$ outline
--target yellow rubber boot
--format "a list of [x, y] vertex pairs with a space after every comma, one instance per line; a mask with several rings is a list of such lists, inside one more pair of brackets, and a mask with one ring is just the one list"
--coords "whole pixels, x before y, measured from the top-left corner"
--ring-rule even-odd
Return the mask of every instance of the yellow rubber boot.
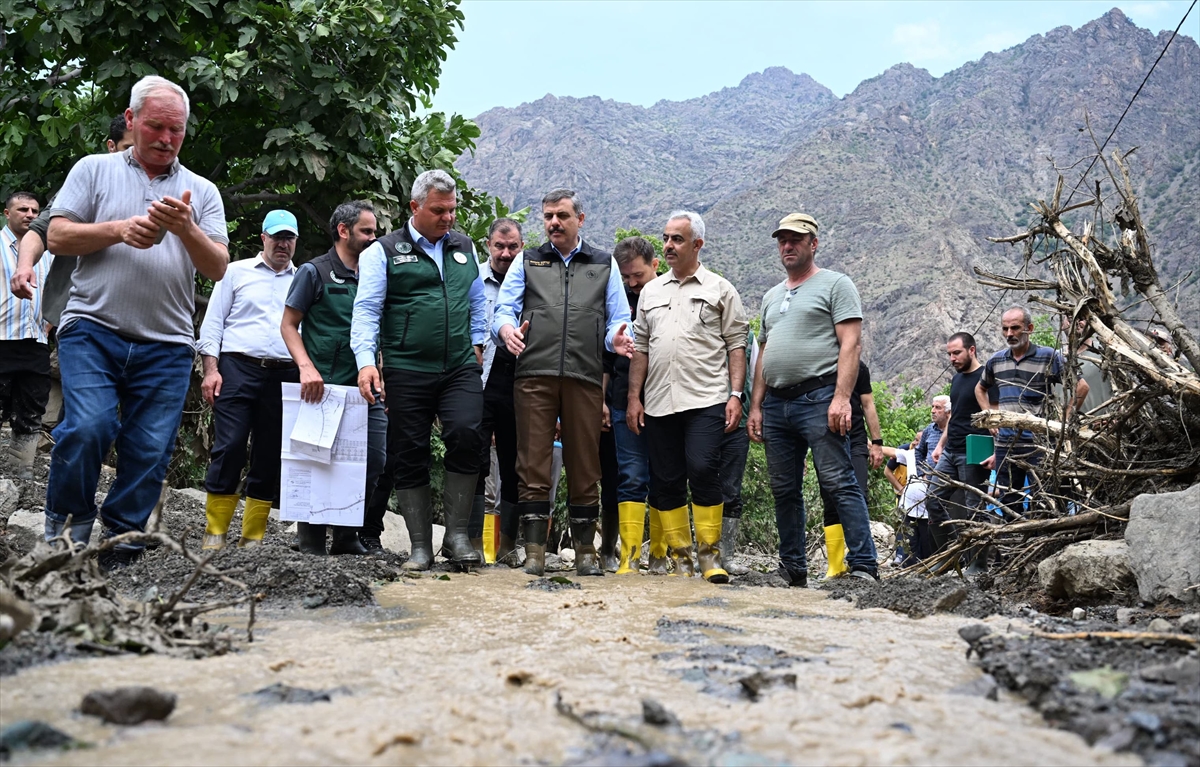
[[712, 506], [702, 506], [693, 504], [693, 512], [697, 550], [697, 557], [701, 574], [708, 582], [721, 584], [729, 582], [729, 575], [723, 566], [720, 550], [720, 541], [722, 529], [723, 503]]
[[497, 557], [497, 551], [499, 544], [499, 514], [489, 514], [484, 515], [483, 540], [483, 550], [484, 560], [486, 564], [495, 564]]
[[675, 563], [675, 574], [691, 577], [695, 574], [692, 558], [692, 538], [688, 507], [686, 505], [672, 510], [660, 510], [660, 516], [667, 545], [671, 548], [672, 557]]
[[663, 531], [660, 511], [651, 505], [648, 509], [649, 525], [649, 538], [648, 569], [651, 575], [667, 575], [667, 546]]
[[640, 572], [641, 546], [644, 532], [646, 511], [646, 504], [642, 502], [620, 502], [618, 506], [618, 513], [620, 537], [619, 565], [616, 574], [635, 573]]
[[206, 497], [206, 528], [202, 543], [202, 550], [220, 550], [225, 546], [228, 530], [240, 496], [236, 494], [224, 495], [208, 493]]
[[824, 532], [828, 564], [826, 579], [835, 578], [840, 576], [847, 572], [848, 568], [845, 561], [847, 551], [844, 536], [843, 526], [839, 524], [824, 527]]
[[239, 547], [250, 547], [260, 545], [265, 534], [272, 503], [269, 501], [247, 497], [244, 505], [241, 540], [239, 542]]

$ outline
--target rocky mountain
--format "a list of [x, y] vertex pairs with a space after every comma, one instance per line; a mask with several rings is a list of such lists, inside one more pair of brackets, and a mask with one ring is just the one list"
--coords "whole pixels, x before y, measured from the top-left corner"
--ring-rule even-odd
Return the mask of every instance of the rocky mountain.
[[[592, 98], [546, 98], [514, 109], [493, 109], [476, 118], [483, 132], [474, 156], [461, 157], [458, 166], [470, 183], [535, 211], [542, 193], [562, 184], [580, 191], [588, 217], [584, 235], [609, 246], [617, 226], [657, 233], [670, 210], [685, 206], [704, 214], [708, 230], [704, 261], [730, 278], [755, 311], [763, 292], [783, 277], [770, 233], [780, 216], [797, 209], [814, 214], [823, 225], [817, 264], [849, 273], [859, 287], [865, 305], [865, 356], [879, 377], [940, 386], [945, 336], [954, 331], [980, 327], [981, 354], [999, 347], [997, 304], [1023, 300], [986, 291], [973, 282], [972, 266], [1013, 273], [1022, 259], [1019, 249], [988, 243], [985, 237], [1013, 233], [1028, 219], [1028, 202], [1051, 194], [1059, 170], [1073, 186], [1095, 152], [1087, 122], [1103, 142], [1169, 38], [1169, 31], [1153, 35], [1115, 9], [1079, 29], [1059, 28], [936, 78], [908, 64], [898, 64], [839, 100], [809, 77], [776, 67], [746, 78], [739, 86], [683, 102], [662, 102], [646, 108]], [[1144, 212], [1151, 223], [1161, 278], [1176, 287], [1188, 323], [1200, 327], [1200, 208], [1200, 49], [1192, 37], [1178, 36], [1112, 139], [1109, 149], [1139, 147], [1131, 159]], [[1090, 197], [1090, 180], [1075, 199]]]

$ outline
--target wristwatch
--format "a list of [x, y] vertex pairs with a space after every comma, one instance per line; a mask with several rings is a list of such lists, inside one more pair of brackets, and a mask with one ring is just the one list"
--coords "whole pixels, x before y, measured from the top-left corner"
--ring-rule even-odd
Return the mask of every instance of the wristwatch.
[[730, 398], [735, 397], [739, 398], [740, 400], [743, 395], [743, 391], [731, 391], [730, 395]]
[[870, 441], [872, 445], [881, 446], [883, 446], [884, 442], [883, 439], [871, 439]]

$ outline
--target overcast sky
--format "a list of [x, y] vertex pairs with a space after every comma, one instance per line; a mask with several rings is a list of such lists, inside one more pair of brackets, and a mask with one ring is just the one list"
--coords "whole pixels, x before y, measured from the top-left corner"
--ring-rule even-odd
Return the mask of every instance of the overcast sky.
[[[606, 98], [648, 106], [661, 99], [684, 100], [738, 84], [747, 74], [777, 65], [808, 74], [840, 96], [897, 63], [908, 62], [939, 76], [989, 52], [1002, 50], [1061, 25], [1079, 27], [1112, 9], [1114, 0], [1012, 0], [1005, 2], [824, 2], [685, 0], [464, 0], [465, 26], [455, 50], [449, 52], [433, 108], [472, 117], [495, 106], [515, 106], [547, 95]], [[1136, 24], [1156, 32], [1175, 28], [1191, 0], [1152, 0], [1118, 5]], [[1200, 10], [1194, 10], [1180, 33], [1200, 38]]]

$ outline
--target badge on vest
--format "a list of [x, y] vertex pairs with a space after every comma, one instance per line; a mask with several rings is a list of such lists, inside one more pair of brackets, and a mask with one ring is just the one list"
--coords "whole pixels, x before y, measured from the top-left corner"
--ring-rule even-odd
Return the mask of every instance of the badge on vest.
[[411, 254], [399, 255], [392, 257], [392, 263], [395, 265], [400, 265], [408, 263], [414, 263], [418, 261], [418, 255], [409, 253]]
[[345, 279], [338, 277], [335, 270], [331, 268], [330, 273], [330, 278], [335, 282], [339, 284], [345, 284]]
[[399, 253], [403, 254], [407, 254], [411, 252], [412, 248], [411, 244], [402, 241], [397, 243], [396, 248]]
[[457, 252], [452, 255], [455, 261], [460, 264], [466, 264], [468, 259], [466, 254], [461, 252]]

